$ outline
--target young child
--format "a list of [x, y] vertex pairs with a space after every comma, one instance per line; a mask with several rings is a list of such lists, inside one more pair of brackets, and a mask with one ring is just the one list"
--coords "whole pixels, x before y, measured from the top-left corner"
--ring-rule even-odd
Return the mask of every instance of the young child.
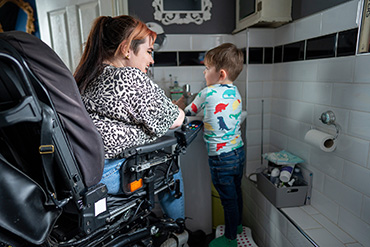
[[233, 83], [243, 69], [243, 52], [234, 45], [229, 43], [225, 43], [210, 50], [206, 53], [204, 61], [206, 67], [204, 71], [207, 87], [200, 91], [192, 103], [185, 108], [186, 115], [194, 115], [203, 110], [204, 112], [204, 138], [208, 152], [211, 175], [213, 183], [220, 196], [224, 211], [225, 219], [225, 234], [222, 236], [213, 240], [209, 245], [211, 247], [237, 247], [236, 235], [242, 232], [242, 210], [243, 206], [241, 188], [241, 183], [245, 158], [244, 145], [241, 136], [240, 128], [242, 107], [241, 97], [237, 88]]

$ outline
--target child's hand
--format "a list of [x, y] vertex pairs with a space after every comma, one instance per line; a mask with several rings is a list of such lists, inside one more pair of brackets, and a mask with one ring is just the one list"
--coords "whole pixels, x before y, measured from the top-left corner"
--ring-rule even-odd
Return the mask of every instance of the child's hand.
[[186, 100], [184, 96], [180, 96], [182, 97], [177, 100], [178, 101], [173, 100], [172, 103], [173, 103], [183, 110], [185, 109], [186, 105]]

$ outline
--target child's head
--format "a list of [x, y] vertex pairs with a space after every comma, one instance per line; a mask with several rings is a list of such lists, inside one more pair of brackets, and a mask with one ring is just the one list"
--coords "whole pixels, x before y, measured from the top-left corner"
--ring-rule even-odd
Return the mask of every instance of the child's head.
[[[207, 80], [207, 70], [214, 70], [217, 74], [213, 75], [213, 78], [219, 76], [220, 80], [226, 76], [226, 80], [233, 82], [239, 75], [243, 68], [244, 57], [243, 52], [239, 49], [233, 44], [229, 43], [225, 43], [212, 49], [207, 52], [205, 56], [204, 61], [206, 68], [205, 75]], [[213, 84], [220, 83], [214, 81], [212, 82], [206, 81], [208, 86]]]

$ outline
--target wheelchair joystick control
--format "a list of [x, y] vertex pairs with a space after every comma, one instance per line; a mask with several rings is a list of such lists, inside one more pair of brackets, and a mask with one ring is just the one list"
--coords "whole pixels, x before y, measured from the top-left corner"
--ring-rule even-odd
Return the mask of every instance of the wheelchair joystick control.
[[178, 141], [178, 142], [181, 146], [186, 147], [194, 140], [198, 133], [201, 129], [203, 125], [203, 122], [199, 120], [194, 120], [186, 124], [183, 124], [181, 128], [181, 131], [175, 131], [175, 136], [177, 137]]
[[186, 124], [183, 124], [181, 127], [182, 132], [183, 131], [187, 131], [189, 128], [190, 127]]

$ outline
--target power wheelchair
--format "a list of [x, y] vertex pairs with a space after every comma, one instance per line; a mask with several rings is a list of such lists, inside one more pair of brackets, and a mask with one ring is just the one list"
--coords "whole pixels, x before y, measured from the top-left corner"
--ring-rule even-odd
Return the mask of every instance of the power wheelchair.
[[123, 194], [114, 196], [107, 193], [106, 185], [100, 184], [104, 163], [103, 143], [100, 136], [84, 108], [75, 82], [70, 72], [54, 51], [36, 37], [22, 32], [13, 31], [0, 34], [0, 246], [37, 246], [52, 247], [123, 246], [178, 246], [168, 244], [174, 235], [184, 233], [184, 219], [173, 219], [153, 216], [154, 196], [164, 190], [176, 190], [176, 195], [180, 197], [178, 181], [174, 181], [173, 176], [179, 170], [179, 156], [193, 140], [202, 126], [202, 121], [185, 123], [182, 127], [149, 144], [132, 148], [122, 153], [121, 157], [126, 159], [121, 171]]

